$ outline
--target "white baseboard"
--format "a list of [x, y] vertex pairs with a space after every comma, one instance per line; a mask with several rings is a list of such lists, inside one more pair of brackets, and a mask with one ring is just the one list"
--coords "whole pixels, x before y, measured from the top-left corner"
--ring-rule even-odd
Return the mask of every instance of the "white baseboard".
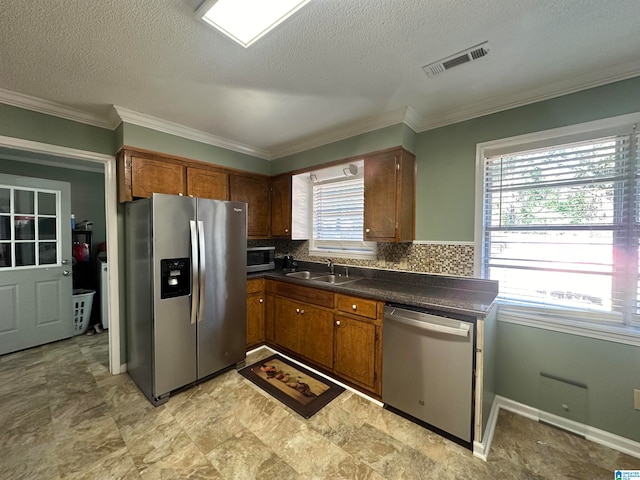
[[125, 363], [120, 365], [120, 369], [119, 373], [126, 373], [127, 371], [127, 364]]
[[498, 404], [494, 399], [487, 424], [486, 432], [484, 432], [484, 436], [481, 441], [474, 441], [473, 446], [473, 455], [486, 461], [491, 446], [498, 418], [499, 408]]
[[636, 458], [640, 458], [640, 443], [618, 435], [578, 422], [561, 417], [526, 405], [507, 398], [496, 395], [491, 410], [486, 431], [481, 442], [474, 442], [473, 450], [474, 456], [487, 460], [496, 426], [499, 410], [504, 409], [535, 421], [541, 421], [546, 423], [582, 436], [586, 439]]

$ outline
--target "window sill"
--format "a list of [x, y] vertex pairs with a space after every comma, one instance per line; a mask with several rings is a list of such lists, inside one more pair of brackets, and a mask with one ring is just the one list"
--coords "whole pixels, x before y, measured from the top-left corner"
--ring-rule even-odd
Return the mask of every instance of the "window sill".
[[[537, 316], [530, 312], [520, 314], [511, 312], [504, 314], [500, 314], [500, 305], [498, 305], [498, 310], [497, 319], [502, 322], [515, 324], [562, 333], [629, 345], [633, 346], [640, 347], [640, 328], [636, 327], [619, 325], [602, 325], [588, 322], [570, 321], [559, 319], [551, 320]], [[510, 305], [510, 309], [513, 309], [513, 305]]]
[[346, 251], [338, 249], [313, 249], [309, 248], [309, 255], [313, 257], [322, 257], [326, 259], [328, 257], [337, 258], [352, 259], [373, 260], [377, 260], [377, 253], [370, 254], [351, 251]]

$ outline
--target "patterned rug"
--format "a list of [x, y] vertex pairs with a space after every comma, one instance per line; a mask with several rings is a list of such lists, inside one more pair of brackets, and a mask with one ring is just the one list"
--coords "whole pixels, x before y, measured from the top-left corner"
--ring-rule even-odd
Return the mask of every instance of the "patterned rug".
[[305, 418], [309, 418], [343, 392], [344, 388], [274, 353], [274, 355], [237, 371], [250, 381], [289, 407]]

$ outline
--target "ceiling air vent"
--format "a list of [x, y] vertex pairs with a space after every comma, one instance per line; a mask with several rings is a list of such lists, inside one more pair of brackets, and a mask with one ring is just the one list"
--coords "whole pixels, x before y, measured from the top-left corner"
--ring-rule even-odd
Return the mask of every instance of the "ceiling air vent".
[[452, 68], [486, 56], [489, 52], [488, 42], [486, 41], [478, 45], [474, 46], [450, 56], [422, 67], [426, 74], [430, 77], [440, 74]]

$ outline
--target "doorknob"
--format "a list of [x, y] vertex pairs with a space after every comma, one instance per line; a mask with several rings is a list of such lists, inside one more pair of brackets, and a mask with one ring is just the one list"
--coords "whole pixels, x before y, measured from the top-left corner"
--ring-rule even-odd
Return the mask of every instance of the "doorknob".
[[65, 259], [64, 259], [60, 262], [64, 265], [67, 265], [69, 262], [69, 260]]
[[67, 270], [64, 270], [63, 273], [64, 276], [70, 276], [71, 274], [71, 272]]

